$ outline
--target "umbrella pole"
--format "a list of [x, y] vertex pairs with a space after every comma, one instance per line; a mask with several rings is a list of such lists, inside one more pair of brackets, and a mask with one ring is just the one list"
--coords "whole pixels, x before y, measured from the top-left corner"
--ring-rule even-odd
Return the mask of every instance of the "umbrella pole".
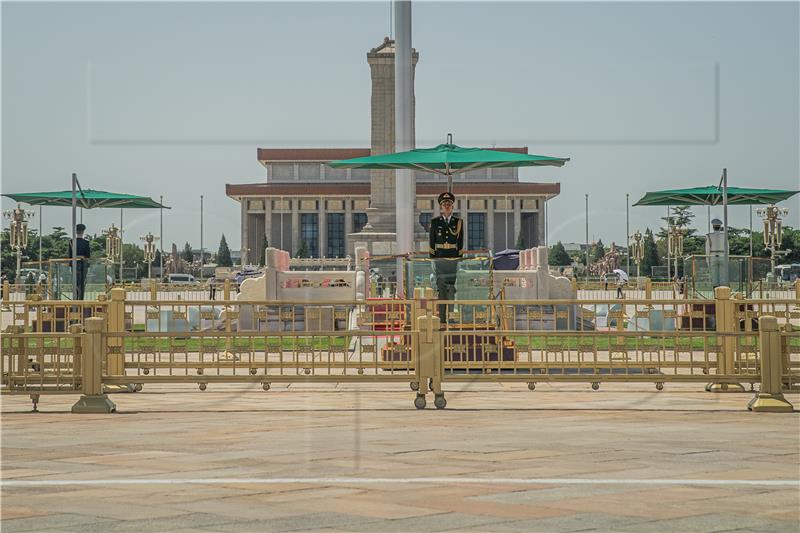
[[[42, 255], [43, 257], [42, 250], [42, 207], [40, 204], [39, 209], [39, 270], [42, 271]], [[41, 271], [40, 274], [41, 276]]]
[[164, 243], [163, 234], [163, 194], [159, 198], [159, 203], [161, 204], [160, 211], [160, 239], [159, 237], [160, 245], [160, 256], [159, 275], [162, 280], [164, 277], [163, 269], [164, 267], [164, 251], [163, 247]]
[[728, 285], [729, 257], [728, 226], [728, 196], [727, 173], [727, 169], [724, 167], [722, 176], [723, 196], [723, 207], [724, 229], [724, 269], [725, 274], [724, 279], [725, 285]]
[[120, 249], [119, 253], [120, 257], [119, 270], [119, 281], [121, 285], [123, 282], [123, 252], [124, 248], [123, 229], [123, 210], [124, 209], [120, 208]]
[[77, 200], [76, 195], [77, 177], [76, 173], [73, 173], [71, 186], [72, 188], [71, 202], [72, 216], [71, 220], [72, 224], [72, 246], [71, 263], [72, 267], [71, 271], [73, 300], [77, 300], [77, 236], [76, 232], [77, 218]]
[[749, 208], [749, 228], [750, 236], [749, 234], [750, 239], [749, 246], [749, 254], [752, 259], [753, 253], [753, 224], [752, 209], [752, 205], [750, 205]]
[[670, 207], [667, 205], [667, 213], [666, 217], [667, 231], [666, 243], [667, 253], [667, 281], [671, 281], [672, 278], [671, 273], [671, 259], [670, 240], [669, 235], [671, 227], [670, 211]]

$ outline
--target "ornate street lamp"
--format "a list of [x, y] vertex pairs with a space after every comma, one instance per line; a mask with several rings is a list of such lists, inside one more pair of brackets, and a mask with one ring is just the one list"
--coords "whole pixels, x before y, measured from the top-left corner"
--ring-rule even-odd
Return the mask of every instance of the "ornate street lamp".
[[146, 236], [140, 236], [140, 238], [144, 243], [144, 258], [147, 263], [148, 267], [148, 279], [152, 278], [151, 271], [152, 263], [155, 258], [156, 250], [155, 241], [159, 240], [159, 237], [155, 237], [150, 231]]
[[121, 237], [119, 229], [112, 223], [111, 227], [103, 232], [106, 237], [106, 244], [105, 248], [107, 257], [114, 263], [121, 253]]
[[32, 211], [27, 211], [18, 206], [16, 209], [4, 211], [3, 216], [9, 220], [9, 246], [16, 251], [17, 258], [16, 267], [16, 283], [22, 283], [21, 276], [20, 277], [22, 251], [27, 247], [28, 237], [28, 221], [36, 214]]
[[765, 208], [757, 208], [757, 214], [764, 219], [763, 222], [764, 229], [763, 234], [763, 239], [765, 247], [770, 250], [771, 262], [771, 269], [774, 274], [776, 263], [775, 265], [776, 250], [782, 245], [782, 222], [781, 215], [784, 217], [788, 216], [789, 210], [785, 208], [779, 208], [774, 205], [770, 205]]
[[683, 251], [683, 232], [680, 227], [674, 225], [670, 227], [668, 234], [668, 247], [670, 252], [674, 257], [674, 274], [677, 280], [678, 274], [678, 261]]
[[633, 236], [633, 241], [631, 244], [630, 256], [636, 264], [637, 268], [637, 278], [641, 277], [640, 276], [640, 265], [643, 260], [644, 256], [644, 247], [643, 236], [638, 229]]

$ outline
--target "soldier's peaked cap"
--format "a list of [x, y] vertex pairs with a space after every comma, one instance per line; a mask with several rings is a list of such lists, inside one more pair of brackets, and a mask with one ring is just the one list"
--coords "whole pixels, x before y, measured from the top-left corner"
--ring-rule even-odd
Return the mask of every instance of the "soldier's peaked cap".
[[438, 204], [442, 204], [444, 201], [448, 201], [455, 202], [455, 196], [450, 192], [442, 192], [438, 197]]

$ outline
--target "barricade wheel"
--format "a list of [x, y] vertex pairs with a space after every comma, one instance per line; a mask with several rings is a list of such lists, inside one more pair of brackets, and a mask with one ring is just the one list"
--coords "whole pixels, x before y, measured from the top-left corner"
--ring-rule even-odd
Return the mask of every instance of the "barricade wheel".
[[265, 392], [266, 391], [270, 390], [270, 383], [266, 383], [266, 382], [262, 384], [262, 387]]
[[364, 374], [364, 370], [363, 368], [359, 368], [357, 371], [357, 372], [359, 375], [363, 375]]
[[197, 374], [199, 375], [203, 375], [203, 369], [201, 368], [197, 368]]
[[304, 374], [306, 375], [310, 375], [311, 373], [311, 369], [309, 368], [305, 368], [304, 370]]
[[144, 368], [143, 370], [143, 374], [145, 375], [149, 375], [150, 371], [148, 368]]
[[664, 386], [664, 383], [662, 382], [656, 382], [656, 389], [659, 391], [663, 390]]
[[207, 384], [205, 383], [200, 383], [199, 386], [199, 388], [201, 391], [205, 391], [207, 387]]
[[528, 389], [532, 391], [535, 390], [536, 386], [537, 385], [533, 382], [529, 382], [527, 386], [528, 386]]
[[426, 405], [426, 399], [424, 395], [418, 394], [415, 399], [414, 402], [415, 407], [420, 410], [425, 409]]
[[249, 372], [252, 375], [256, 375], [257, 371], [257, 369], [255, 368], [251, 368], [250, 367]]
[[707, 375], [709, 372], [709, 371], [708, 367], [704, 367], [702, 370], [702, 373]]
[[420, 387], [420, 385], [419, 381], [411, 381], [409, 385], [410, 385], [410, 389], [413, 391], [418, 391]]
[[446, 407], [447, 403], [445, 398], [443, 394], [439, 395], [435, 396], [434, 404], [437, 409], [443, 409]]
[[143, 384], [141, 383], [136, 383], [135, 385], [134, 383], [134, 388], [135, 392], [139, 392], [142, 391], [143, 387]]
[[600, 383], [598, 382], [592, 382], [591, 386], [593, 390], [597, 391], [600, 387]]

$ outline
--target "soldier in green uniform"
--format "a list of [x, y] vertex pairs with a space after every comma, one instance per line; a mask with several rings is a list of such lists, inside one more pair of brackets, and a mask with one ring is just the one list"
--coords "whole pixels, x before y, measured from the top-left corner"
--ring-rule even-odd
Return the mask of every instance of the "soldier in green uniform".
[[[462, 220], [453, 215], [453, 210], [455, 198], [451, 192], [444, 192], [438, 196], [441, 216], [431, 219], [429, 244], [438, 295], [439, 300], [454, 300], [456, 291], [455, 287], [458, 264], [458, 259], [462, 257], [463, 251], [463, 225]], [[448, 305], [440, 304], [439, 313], [441, 324], [447, 324], [447, 311]]]

